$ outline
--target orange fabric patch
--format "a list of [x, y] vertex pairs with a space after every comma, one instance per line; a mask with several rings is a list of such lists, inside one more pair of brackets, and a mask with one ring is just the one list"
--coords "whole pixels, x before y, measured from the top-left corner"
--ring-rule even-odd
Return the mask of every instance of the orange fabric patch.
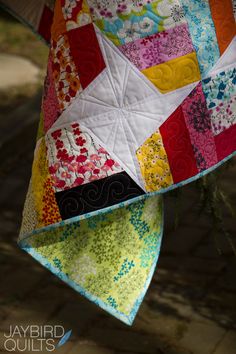
[[55, 41], [57, 41], [58, 37], [64, 33], [66, 32], [66, 24], [65, 20], [63, 16], [61, 5], [61, 1], [59, 0], [57, 0], [55, 4], [54, 12], [54, 16], [52, 25], [51, 30], [51, 38]]
[[236, 34], [236, 25], [233, 13], [232, 0], [209, 0], [212, 16], [215, 26], [218, 43], [221, 55], [222, 55]]

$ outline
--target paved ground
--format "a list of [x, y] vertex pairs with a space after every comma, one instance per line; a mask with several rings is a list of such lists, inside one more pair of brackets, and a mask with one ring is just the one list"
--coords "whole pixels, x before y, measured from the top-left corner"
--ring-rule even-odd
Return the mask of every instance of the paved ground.
[[[4, 333], [8, 332], [10, 324], [24, 325], [35, 324], [61, 324], [67, 329], [73, 329], [73, 337], [58, 353], [111, 354], [155, 353], [160, 354], [236, 354], [236, 259], [224, 235], [214, 235], [211, 231], [210, 220], [205, 215], [199, 216], [196, 205], [199, 198], [197, 190], [192, 186], [183, 187], [182, 196], [177, 206], [173, 197], [166, 195], [166, 213], [164, 241], [158, 268], [144, 302], [132, 327], [126, 326], [102, 311], [64, 284], [17, 247], [16, 243], [23, 203], [29, 179], [41, 92], [28, 102], [28, 103], [7, 115], [0, 122], [0, 183], [1, 187], [0, 198], [0, 331], [0, 350], [3, 350], [2, 342]], [[236, 164], [227, 171], [222, 171], [222, 185], [232, 200], [236, 201], [235, 177], [236, 173]], [[236, 233], [236, 222], [225, 212], [225, 224], [234, 236]], [[179, 209], [179, 227], [174, 229], [174, 212]], [[216, 240], [224, 254], [220, 257], [217, 251]]]

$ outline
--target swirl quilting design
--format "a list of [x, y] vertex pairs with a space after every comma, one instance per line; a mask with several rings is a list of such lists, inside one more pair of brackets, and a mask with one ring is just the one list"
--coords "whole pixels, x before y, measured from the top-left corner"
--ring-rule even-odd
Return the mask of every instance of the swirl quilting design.
[[183, 56], [144, 70], [142, 72], [162, 93], [166, 93], [177, 89], [198, 81], [200, 80], [200, 73], [196, 53], [190, 53], [190, 54]]
[[60, 213], [63, 219], [67, 219], [79, 215], [102, 209], [110, 206], [144, 194], [144, 192], [129, 176], [125, 171], [117, 174], [76, 187], [61, 192], [57, 192], [55, 195], [59, 207]]

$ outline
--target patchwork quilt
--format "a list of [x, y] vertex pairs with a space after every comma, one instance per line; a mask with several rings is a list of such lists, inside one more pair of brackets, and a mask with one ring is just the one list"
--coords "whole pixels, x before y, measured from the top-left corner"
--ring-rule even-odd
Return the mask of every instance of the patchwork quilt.
[[162, 193], [192, 181], [213, 170], [234, 154], [236, 147], [236, 27], [232, 0], [58, 0], [54, 1], [32, 0], [23, 1], [11, 0], [0, 0], [1, 4], [26, 23], [48, 43], [50, 49], [42, 103], [42, 107], [30, 183], [25, 204], [19, 242], [19, 246], [77, 291], [125, 323], [132, 324], [155, 270], [160, 250], [163, 226]]

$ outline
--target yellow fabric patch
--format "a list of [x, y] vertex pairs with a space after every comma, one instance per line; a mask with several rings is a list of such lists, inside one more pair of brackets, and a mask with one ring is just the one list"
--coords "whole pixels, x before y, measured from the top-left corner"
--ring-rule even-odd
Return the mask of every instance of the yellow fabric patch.
[[36, 146], [33, 165], [32, 170], [31, 184], [34, 203], [37, 216], [38, 223], [36, 228], [38, 228], [55, 223], [62, 220], [59, 211], [56, 201], [51, 179], [48, 168], [48, 164], [46, 158], [46, 147], [44, 137], [38, 141]]
[[167, 156], [166, 152], [163, 145], [161, 134], [157, 130], [151, 137], [147, 139], [141, 147], [137, 150], [136, 155], [139, 162], [140, 167], [143, 178], [144, 178], [146, 190], [149, 192], [156, 191], [162, 188], [166, 188], [174, 183], [173, 181]]
[[157, 65], [144, 70], [142, 72], [162, 93], [166, 93], [177, 89], [185, 86], [191, 83], [201, 80], [198, 62], [197, 57], [195, 52], [183, 56], [158, 65]]

